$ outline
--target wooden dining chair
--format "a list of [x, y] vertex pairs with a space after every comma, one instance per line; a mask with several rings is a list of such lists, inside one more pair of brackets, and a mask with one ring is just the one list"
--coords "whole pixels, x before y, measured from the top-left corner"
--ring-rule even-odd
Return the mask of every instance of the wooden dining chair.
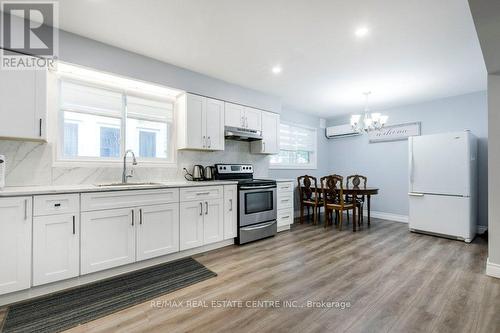
[[[356, 189], [366, 189], [367, 183], [367, 177], [362, 175], [354, 174], [356, 175], [351, 175], [346, 178], [346, 188], [349, 189], [349, 188]], [[365, 196], [363, 195], [353, 195], [355, 196], [350, 196], [349, 195], [348, 200], [355, 201], [358, 203], [359, 207], [359, 212], [361, 224], [364, 221], [363, 212], [365, 200]]]
[[323, 204], [317, 189], [317, 179], [312, 176], [305, 175], [297, 178], [299, 191], [300, 205], [300, 223], [303, 224], [304, 214], [304, 209], [306, 206], [309, 214], [309, 208], [312, 207], [313, 211], [313, 224], [317, 224], [320, 209]]
[[343, 192], [343, 178], [336, 175], [331, 175], [320, 178], [320, 180], [324, 203], [325, 211], [325, 222], [324, 227], [326, 228], [328, 224], [331, 224], [333, 216], [329, 213], [335, 211], [339, 220], [338, 224], [339, 230], [342, 230], [343, 216], [343, 212], [351, 210], [353, 211], [353, 231], [356, 231], [356, 210], [357, 206], [356, 202], [347, 202]]

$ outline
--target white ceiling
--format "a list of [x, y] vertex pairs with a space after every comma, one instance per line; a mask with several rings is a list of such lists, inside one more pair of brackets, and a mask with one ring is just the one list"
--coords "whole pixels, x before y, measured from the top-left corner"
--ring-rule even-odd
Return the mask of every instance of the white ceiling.
[[[60, 5], [60, 28], [68, 31], [237, 84], [282, 97], [284, 105], [327, 117], [359, 111], [364, 104], [362, 92], [372, 90], [371, 109], [380, 109], [477, 91], [486, 89], [486, 70], [467, 0], [209, 0], [61, 0]], [[353, 34], [360, 25], [370, 28], [370, 34], [361, 40]], [[278, 75], [271, 74], [271, 68], [278, 63], [284, 70]]]

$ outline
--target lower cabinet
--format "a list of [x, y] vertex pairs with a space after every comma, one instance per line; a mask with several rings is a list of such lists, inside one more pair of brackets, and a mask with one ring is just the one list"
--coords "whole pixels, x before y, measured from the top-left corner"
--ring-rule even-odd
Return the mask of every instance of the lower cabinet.
[[211, 199], [213, 200], [180, 202], [180, 250], [185, 250], [220, 241], [224, 239], [223, 199]]
[[1, 255], [0, 264], [0, 295], [20, 290], [29, 288], [31, 280], [31, 240], [32, 218], [32, 197], [15, 197], [13, 198], [0, 198], [0, 251]]
[[135, 212], [139, 214], [138, 219], [139, 223], [137, 226], [137, 242], [136, 244], [137, 260], [144, 260], [168, 254], [179, 251], [179, 204], [177, 203], [149, 206], [140, 208]]
[[79, 276], [79, 218], [78, 214], [64, 214], [60, 215], [54, 215], [34, 217], [33, 222], [33, 284], [34, 286], [74, 277]]
[[203, 245], [203, 238], [204, 234], [203, 230], [204, 216], [203, 202], [198, 202], [195, 201], [191, 202], [180, 202], [180, 250], [184, 250], [197, 247]]
[[135, 262], [135, 222], [136, 216], [134, 209], [122, 208], [124, 209], [116, 209], [100, 211], [84, 212], [81, 215], [81, 273], [86, 274], [126, 264]]
[[224, 239], [231, 239], [237, 237], [237, 220], [238, 216], [237, 209], [237, 185], [225, 185], [224, 188]]
[[206, 209], [204, 219], [204, 235], [203, 240], [204, 244], [209, 244], [221, 241], [224, 239], [223, 201], [224, 200], [219, 199], [214, 200], [209, 200], [205, 202]]
[[278, 182], [277, 187], [277, 221], [278, 231], [286, 230], [289, 229], [294, 220], [294, 200], [293, 193], [294, 187], [293, 182], [284, 181], [286, 182]]

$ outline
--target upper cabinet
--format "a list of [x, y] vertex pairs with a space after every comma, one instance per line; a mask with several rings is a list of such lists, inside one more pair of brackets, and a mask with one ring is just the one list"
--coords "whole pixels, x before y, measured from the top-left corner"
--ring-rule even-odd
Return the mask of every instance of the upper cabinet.
[[251, 143], [251, 152], [255, 154], [279, 154], [279, 136], [280, 118], [279, 114], [268, 112], [261, 111], [261, 115], [262, 131], [262, 135], [263, 139], [259, 141], [255, 141]]
[[0, 137], [5, 138], [12, 138], [30, 140], [37, 140], [46, 141], [47, 99], [47, 70], [3, 70], [0, 76]]
[[262, 128], [261, 119], [261, 115], [262, 111], [260, 110], [231, 103], [225, 102], [225, 126], [241, 128], [260, 131]]
[[178, 132], [178, 149], [206, 150], [210, 151], [219, 150], [224, 150], [224, 102], [197, 95], [187, 93], [177, 97]]

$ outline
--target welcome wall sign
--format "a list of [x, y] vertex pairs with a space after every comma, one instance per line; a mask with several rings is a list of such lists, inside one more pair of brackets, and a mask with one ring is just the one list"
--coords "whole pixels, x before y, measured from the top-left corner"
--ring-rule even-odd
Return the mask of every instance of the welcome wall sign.
[[377, 131], [372, 131], [368, 133], [369, 137], [369, 142], [372, 143], [394, 141], [407, 140], [408, 137], [413, 136], [419, 136], [421, 133], [421, 122], [415, 122], [413, 123], [408, 123], [386, 126], [381, 129]]

